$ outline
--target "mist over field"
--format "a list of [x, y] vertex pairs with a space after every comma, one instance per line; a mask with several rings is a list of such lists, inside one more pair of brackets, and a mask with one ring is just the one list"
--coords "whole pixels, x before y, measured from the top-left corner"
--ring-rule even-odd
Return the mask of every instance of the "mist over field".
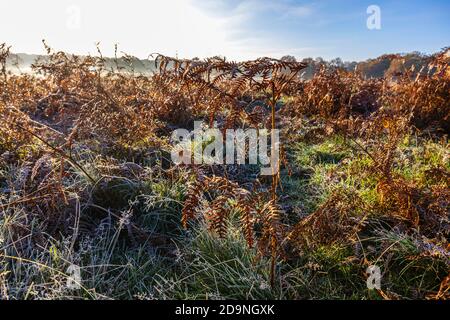
[[[304, 69], [300, 76], [304, 79], [311, 79], [323, 63], [343, 68], [349, 71], [359, 71], [364, 77], [371, 78], [380, 78], [409, 70], [413, 67], [413, 75], [420, 71], [423, 73], [433, 72], [433, 70], [428, 70], [427, 59], [427, 55], [419, 52], [411, 52], [413, 53], [393, 54], [388, 54], [375, 58], [362, 61], [342, 61], [341, 57], [327, 61], [320, 57], [316, 58], [297, 58], [293, 56], [284, 56], [283, 59], [295, 59], [307, 63], [308, 67]], [[122, 57], [105, 59], [105, 67], [109, 70], [125, 72], [133, 72], [144, 75], [151, 75], [155, 73], [156, 69], [155, 61], [150, 59], [141, 59], [131, 56], [127, 59]], [[14, 73], [32, 73], [32, 64], [39, 60], [45, 60], [49, 58], [44, 55], [28, 54], [20, 53], [18, 54], [12, 54], [8, 57], [6, 65], [8, 70]]]

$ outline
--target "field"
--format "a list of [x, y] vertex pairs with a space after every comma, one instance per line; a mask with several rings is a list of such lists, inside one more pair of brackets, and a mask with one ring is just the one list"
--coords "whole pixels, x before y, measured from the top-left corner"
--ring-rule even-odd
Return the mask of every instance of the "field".
[[[448, 299], [450, 295], [450, 188], [449, 128], [450, 102], [450, 76], [448, 50], [428, 57], [420, 70], [407, 67], [401, 72], [380, 78], [366, 78], [358, 72], [323, 64], [308, 81], [299, 77], [309, 65], [295, 60], [262, 58], [254, 61], [231, 62], [219, 57], [202, 60], [185, 60], [155, 55], [155, 75], [141, 75], [118, 65], [111, 71], [102, 55], [81, 57], [57, 52], [46, 46], [48, 58], [33, 64], [33, 74], [14, 74], [7, 71], [8, 46], [0, 45], [0, 299]], [[260, 165], [225, 165], [215, 164], [175, 165], [171, 159], [171, 133], [177, 128], [193, 129], [194, 121], [202, 121], [206, 127], [280, 129], [280, 171], [272, 176], [260, 176]], [[381, 286], [368, 289], [372, 266], [379, 266]], [[78, 269], [80, 278], [73, 277]]]

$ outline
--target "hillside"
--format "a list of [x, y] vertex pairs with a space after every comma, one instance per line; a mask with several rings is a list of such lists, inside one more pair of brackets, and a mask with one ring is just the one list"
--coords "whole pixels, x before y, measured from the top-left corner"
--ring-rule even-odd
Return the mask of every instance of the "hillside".
[[[412, 70], [411, 76], [416, 76], [419, 71], [424, 74], [430, 71], [428, 68], [430, 57], [418, 52], [405, 54], [386, 54], [374, 59], [358, 62], [353, 61], [349, 62], [344, 62], [338, 58], [330, 61], [326, 61], [320, 58], [307, 58], [300, 60], [308, 65], [302, 72], [302, 79], [310, 79], [319, 71], [321, 66], [333, 66], [343, 68], [349, 71], [358, 70], [364, 77], [373, 78], [391, 77], [397, 74]], [[153, 74], [155, 70], [155, 60], [141, 59], [134, 57], [121, 57], [117, 59], [107, 57], [105, 60], [105, 66], [107, 70], [117, 71], [119, 69], [125, 72], [134, 72], [145, 75]], [[7, 68], [12, 72], [30, 72], [32, 64], [38, 59], [45, 61], [48, 58], [44, 55], [39, 55], [19, 53], [10, 55], [7, 61]], [[450, 49], [447, 49], [447, 60], [450, 61], [450, 57], [448, 53]]]
[[[105, 57], [105, 68], [115, 72], [119, 70], [125, 72], [134, 72], [146, 75], [149, 75], [153, 73], [155, 69], [154, 61], [146, 59], [140, 59], [133, 57], [121, 57], [117, 59]], [[31, 68], [32, 64], [39, 60], [42, 62], [48, 61], [48, 56], [43, 55], [19, 53], [17, 54], [11, 54], [7, 60], [7, 69], [14, 73], [26, 72], [27, 73], [32, 71]]]

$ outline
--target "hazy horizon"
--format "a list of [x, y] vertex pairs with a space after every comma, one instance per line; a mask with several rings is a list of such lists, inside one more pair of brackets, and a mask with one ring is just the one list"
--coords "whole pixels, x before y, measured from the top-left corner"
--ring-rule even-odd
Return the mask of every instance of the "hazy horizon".
[[[407, 52], [386, 52], [380, 55], [372, 56], [365, 59], [359, 60], [345, 60], [338, 56], [327, 59], [320, 56], [294, 56], [299, 62], [303, 59], [317, 59], [322, 58], [326, 61], [330, 61], [337, 58], [341, 58], [345, 62], [364, 62], [369, 60], [373, 60], [385, 55], [398, 54], [405, 55], [418, 53], [426, 55], [430, 55], [441, 52], [444, 47], [439, 50], [432, 52], [423, 52], [416, 50], [411, 51]], [[47, 56], [43, 46], [42, 53], [28, 52], [14, 52], [14, 50], [11, 50], [11, 54], [14, 55], [40, 56]], [[69, 52], [53, 47], [49, 44], [53, 51], [61, 51], [67, 54], [71, 54], [75, 55], [84, 56], [90, 55], [96, 57], [94, 56], [99, 56], [98, 52], [94, 52], [86, 54], [78, 54]], [[141, 57], [131, 56], [142, 61], [146, 60], [150, 61], [154, 60], [155, 56]], [[124, 50], [117, 56], [119, 59], [125, 57], [125, 54], [129, 54]], [[110, 59], [114, 59], [114, 55], [104, 55], [102, 54], [104, 58]], [[189, 59], [195, 58], [199, 57], [179, 57]], [[218, 55], [224, 57], [228, 60], [232, 60], [227, 57], [222, 55]], [[242, 61], [240, 60], [233, 59], [237, 61]], [[283, 56], [290, 56], [287, 54]]]

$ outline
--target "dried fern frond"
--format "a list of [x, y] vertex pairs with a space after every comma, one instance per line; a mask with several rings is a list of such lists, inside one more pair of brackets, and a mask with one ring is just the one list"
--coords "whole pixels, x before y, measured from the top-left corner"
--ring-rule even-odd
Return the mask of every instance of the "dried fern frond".
[[369, 212], [367, 207], [361, 199], [356, 194], [339, 190], [332, 194], [325, 203], [321, 206], [313, 213], [297, 223], [289, 233], [287, 239], [293, 243], [294, 250], [302, 250], [315, 247], [320, 244], [330, 244], [345, 241], [351, 241], [359, 230], [364, 226], [365, 218]]
[[229, 198], [225, 196], [219, 196], [211, 202], [210, 207], [206, 213], [206, 218], [210, 230], [218, 234], [220, 238], [225, 238], [227, 231], [227, 220], [230, 210], [226, 207], [228, 202]]
[[185, 229], [187, 228], [189, 220], [193, 220], [196, 216], [197, 211], [201, 198], [203, 194], [204, 181], [196, 179], [189, 185], [187, 192], [186, 198], [183, 205], [182, 212], [182, 224]]

